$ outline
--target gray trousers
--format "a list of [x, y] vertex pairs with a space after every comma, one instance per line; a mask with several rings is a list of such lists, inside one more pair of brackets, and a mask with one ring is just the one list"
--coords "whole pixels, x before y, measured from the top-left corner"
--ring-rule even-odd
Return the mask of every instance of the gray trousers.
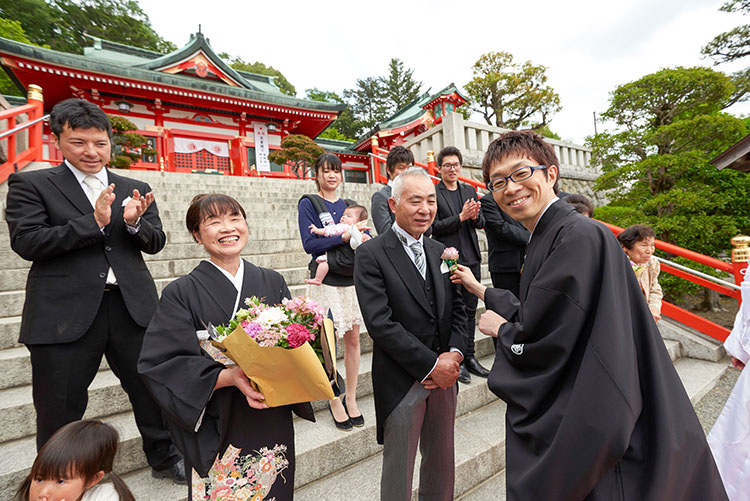
[[446, 389], [426, 390], [420, 382], [415, 382], [406, 395], [386, 419], [384, 429], [383, 467], [381, 481], [381, 501], [409, 501], [411, 497], [415, 458], [418, 443], [422, 459], [420, 467], [419, 500], [436, 501], [453, 499], [455, 473], [454, 458], [454, 428], [457, 397], [457, 388], [456, 384]]

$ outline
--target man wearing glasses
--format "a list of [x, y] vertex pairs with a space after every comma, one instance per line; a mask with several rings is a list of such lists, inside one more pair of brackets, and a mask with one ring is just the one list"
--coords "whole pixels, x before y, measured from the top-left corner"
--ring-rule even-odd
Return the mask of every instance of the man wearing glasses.
[[489, 377], [489, 389], [506, 402], [507, 499], [667, 500], [721, 500], [728, 499], [700, 424], [671, 361], [630, 266], [612, 232], [598, 222], [578, 214], [573, 207], [558, 198], [559, 163], [552, 147], [533, 131], [511, 131], [491, 142], [483, 162], [483, 176], [499, 207], [532, 232], [522, 272], [519, 298], [506, 290], [482, 287], [467, 268], [460, 266], [451, 279], [484, 300], [488, 309], [480, 318], [479, 331], [497, 337], [498, 352]]
[[[459, 263], [469, 268], [477, 281], [481, 281], [481, 257], [476, 230], [484, 228], [484, 219], [480, 211], [480, 205], [475, 188], [458, 181], [462, 166], [462, 154], [456, 147], [448, 146], [440, 151], [437, 159], [440, 170], [441, 180], [436, 186], [437, 204], [437, 212], [432, 228], [432, 237], [441, 242], [447, 247], [455, 247], [459, 252]], [[478, 376], [487, 378], [489, 371], [480, 364], [475, 355], [474, 336], [476, 321], [477, 297], [472, 294], [466, 294], [462, 288], [467, 316], [467, 331], [469, 338], [464, 360], [461, 366], [458, 381], [467, 385], [471, 381], [470, 372]]]

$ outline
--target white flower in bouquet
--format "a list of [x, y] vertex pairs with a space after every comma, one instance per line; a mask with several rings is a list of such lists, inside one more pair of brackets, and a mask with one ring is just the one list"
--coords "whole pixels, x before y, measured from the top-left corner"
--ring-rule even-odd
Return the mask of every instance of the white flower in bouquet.
[[270, 307], [259, 314], [255, 320], [255, 322], [261, 325], [264, 329], [268, 329], [273, 326], [289, 320], [287, 316], [284, 312], [281, 307]]

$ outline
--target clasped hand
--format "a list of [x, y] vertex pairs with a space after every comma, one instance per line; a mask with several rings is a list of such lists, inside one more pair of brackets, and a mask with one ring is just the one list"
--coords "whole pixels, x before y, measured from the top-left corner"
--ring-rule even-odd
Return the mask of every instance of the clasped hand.
[[456, 352], [447, 352], [439, 354], [437, 363], [429, 377], [422, 382], [423, 386], [428, 390], [440, 388], [445, 389], [456, 383], [459, 373], [462, 357], [460, 353]]

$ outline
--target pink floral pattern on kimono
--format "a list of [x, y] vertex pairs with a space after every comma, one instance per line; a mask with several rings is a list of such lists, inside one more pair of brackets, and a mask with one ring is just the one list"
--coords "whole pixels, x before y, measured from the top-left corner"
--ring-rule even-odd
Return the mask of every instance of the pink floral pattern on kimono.
[[218, 457], [209, 472], [207, 477], [200, 477], [196, 471], [192, 470], [192, 501], [247, 501], [275, 501], [275, 498], [266, 498], [278, 476], [283, 476], [282, 471], [288, 467], [289, 463], [285, 456], [286, 446], [277, 444], [271, 449], [264, 447], [252, 454], [242, 455], [241, 450], [230, 445], [222, 457]]

